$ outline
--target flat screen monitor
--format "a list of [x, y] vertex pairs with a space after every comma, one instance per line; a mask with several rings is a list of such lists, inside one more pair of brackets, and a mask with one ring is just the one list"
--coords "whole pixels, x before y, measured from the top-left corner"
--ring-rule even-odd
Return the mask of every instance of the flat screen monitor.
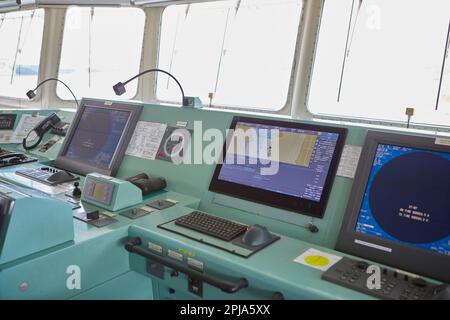
[[342, 128], [303, 124], [301, 123], [275, 120], [235, 117], [232, 122], [227, 141], [224, 145], [222, 160], [216, 167], [209, 189], [212, 191], [263, 204], [316, 217], [323, 217], [329, 195], [333, 182], [347, 133], [346, 129]]
[[56, 167], [83, 175], [94, 172], [101, 173], [107, 175], [115, 175], [120, 165], [141, 113], [143, 106], [139, 104], [124, 102], [114, 102], [102, 100], [97, 100], [83, 99], [80, 107], [76, 114], [66, 138], [58, 156], [55, 162]]
[[336, 248], [343, 251], [411, 272], [450, 282], [450, 147], [438, 144], [436, 139], [423, 137], [376, 132], [369, 132], [367, 136], [352, 190], [351, 196], [341, 229]]

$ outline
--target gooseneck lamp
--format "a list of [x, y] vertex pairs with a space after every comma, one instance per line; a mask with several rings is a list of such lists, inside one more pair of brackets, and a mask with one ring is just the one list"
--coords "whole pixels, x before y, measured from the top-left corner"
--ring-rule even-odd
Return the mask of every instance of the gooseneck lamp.
[[31, 90], [30, 90], [26, 93], [27, 97], [31, 100], [32, 99], [36, 96], [36, 90], [45, 83], [49, 81], [56, 81], [61, 83], [68, 89], [72, 96], [73, 96], [78, 108], [79, 108], [79, 103], [75, 95], [68, 85], [62, 81], [56, 78], [49, 78], [44, 80], [37, 85], [35, 89]]
[[173, 75], [166, 71], [161, 69], [156, 68], [152, 68], [141, 72], [128, 80], [124, 82], [119, 82], [113, 86], [113, 89], [116, 95], [120, 96], [126, 92], [125, 86], [130, 82], [139, 77], [145, 74], [153, 72], [160, 72], [165, 74], [172, 78], [176, 83], [180, 89], [182, 97], [182, 106], [192, 106], [193, 104], [193, 98], [189, 97], [185, 97], [184, 91], [180, 83]]

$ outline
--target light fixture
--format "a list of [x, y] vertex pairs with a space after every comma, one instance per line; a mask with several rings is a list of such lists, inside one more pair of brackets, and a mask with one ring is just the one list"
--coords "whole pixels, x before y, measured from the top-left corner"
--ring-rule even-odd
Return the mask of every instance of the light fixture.
[[77, 105], [77, 107], [79, 107], [79, 103], [75, 95], [71, 89], [70, 90], [69, 86], [62, 81], [56, 78], [49, 78], [44, 80], [37, 85], [35, 89], [31, 90], [30, 90], [26, 93], [27, 97], [31, 100], [32, 99], [36, 96], [36, 91], [40, 86], [49, 81], [57, 81], [63, 84], [69, 91], [74, 98], [75, 101]]
[[[113, 86], [113, 89], [116, 95], [120, 96], [124, 94], [126, 91], [125, 87], [128, 83], [141, 76], [148, 73], [153, 72], [160, 72], [165, 74], [172, 78], [176, 83], [180, 89], [182, 97], [182, 106], [187, 107], [199, 107], [198, 102], [199, 104], [199, 99], [195, 97], [186, 97], [184, 93], [184, 91], [180, 83], [173, 75], [166, 71], [161, 69], [156, 68], [152, 68], [141, 72], [135, 76], [124, 82], [119, 82]], [[200, 104], [201, 106], [201, 101]]]

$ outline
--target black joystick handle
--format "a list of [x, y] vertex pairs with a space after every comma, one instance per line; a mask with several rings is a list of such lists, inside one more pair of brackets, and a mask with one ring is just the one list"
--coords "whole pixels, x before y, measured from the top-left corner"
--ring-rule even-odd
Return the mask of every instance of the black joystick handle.
[[80, 198], [82, 193], [80, 188], [79, 187], [79, 182], [75, 182], [74, 184], [74, 188], [72, 193], [73, 197], [79, 198], [79, 196]]

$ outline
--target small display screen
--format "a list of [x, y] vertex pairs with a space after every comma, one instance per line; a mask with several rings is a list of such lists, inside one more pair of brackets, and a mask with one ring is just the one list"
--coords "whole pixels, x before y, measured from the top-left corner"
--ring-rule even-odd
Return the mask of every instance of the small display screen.
[[65, 156], [70, 159], [91, 166], [102, 169], [108, 169], [110, 166], [119, 145], [121, 139], [131, 115], [130, 111], [110, 109], [90, 106], [86, 106], [70, 142], [69, 142]]
[[114, 189], [114, 185], [112, 184], [104, 183], [96, 181], [88, 180], [87, 183], [85, 194], [85, 198], [86, 198], [93, 201], [99, 202], [105, 205], [110, 205], [111, 203]]
[[450, 153], [417, 149], [379, 143], [377, 149], [357, 221], [356, 231], [394, 242], [408, 245], [444, 255], [450, 256]]

